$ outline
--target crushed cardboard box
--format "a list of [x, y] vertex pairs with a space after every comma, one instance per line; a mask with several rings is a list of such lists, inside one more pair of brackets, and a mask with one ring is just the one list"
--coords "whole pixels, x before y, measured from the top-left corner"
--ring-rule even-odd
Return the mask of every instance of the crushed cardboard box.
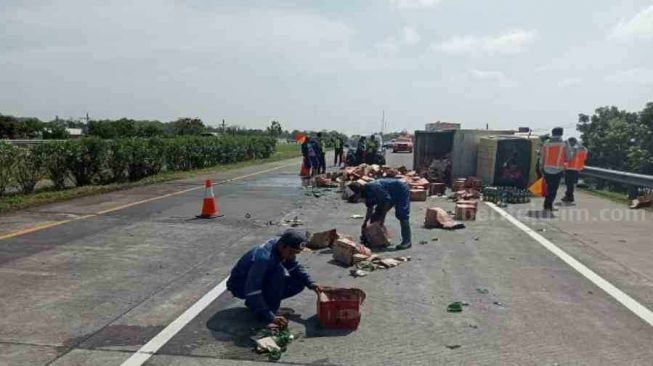
[[388, 232], [386, 227], [377, 222], [368, 224], [363, 231], [364, 233], [365, 243], [371, 248], [382, 248], [386, 247], [390, 245], [388, 238]]
[[351, 266], [354, 262], [354, 254], [360, 254], [364, 255], [368, 257], [372, 255], [370, 249], [361, 244], [355, 242], [352, 238], [346, 237], [342, 237], [337, 239], [333, 245], [333, 258], [338, 262], [347, 266]]
[[337, 240], [338, 236], [336, 229], [332, 229], [327, 231], [319, 232], [311, 234], [310, 238], [306, 246], [311, 249], [321, 249], [329, 247]]
[[464, 224], [454, 221], [449, 215], [446, 211], [438, 207], [429, 207], [426, 211], [424, 227], [429, 228], [435, 228], [452, 229], [450, 230], [464, 228]]

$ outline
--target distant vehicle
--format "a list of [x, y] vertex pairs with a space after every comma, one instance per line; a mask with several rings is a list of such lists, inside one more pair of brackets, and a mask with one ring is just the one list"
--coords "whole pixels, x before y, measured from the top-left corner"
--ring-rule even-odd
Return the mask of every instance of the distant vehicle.
[[401, 136], [394, 140], [394, 141], [392, 145], [392, 149], [393, 153], [401, 152], [405, 152], [412, 153], [413, 151], [413, 142], [411, 138], [409, 137], [401, 137]]

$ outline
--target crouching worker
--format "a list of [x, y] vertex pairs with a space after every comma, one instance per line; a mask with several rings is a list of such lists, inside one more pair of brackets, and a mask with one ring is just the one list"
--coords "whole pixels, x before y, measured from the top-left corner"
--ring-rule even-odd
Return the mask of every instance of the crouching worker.
[[311, 278], [302, 265], [297, 262], [296, 257], [304, 248], [307, 240], [305, 234], [295, 230], [289, 229], [279, 238], [274, 238], [261, 245], [250, 250], [238, 261], [232, 270], [226, 288], [236, 297], [245, 300], [245, 305], [256, 314], [260, 321], [265, 321], [270, 328], [287, 326], [288, 322], [286, 318], [277, 314], [282, 300], [297, 295], [307, 287], [317, 293], [322, 289], [313, 282]]
[[400, 222], [402, 242], [394, 248], [397, 250], [406, 249], [412, 247], [411, 230], [409, 219], [410, 209], [410, 189], [409, 184], [402, 180], [389, 178], [382, 178], [366, 184], [362, 185], [356, 182], [349, 185], [349, 188], [358, 196], [363, 198], [367, 207], [367, 211], [365, 219], [362, 226], [362, 231], [366, 226], [368, 221], [372, 223], [380, 222], [383, 226], [388, 211], [393, 207], [395, 208], [395, 216]]

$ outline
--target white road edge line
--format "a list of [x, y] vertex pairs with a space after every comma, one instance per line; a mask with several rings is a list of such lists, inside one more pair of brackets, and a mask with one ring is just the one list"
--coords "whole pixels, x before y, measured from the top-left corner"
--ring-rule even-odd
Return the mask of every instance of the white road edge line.
[[226, 291], [226, 284], [229, 277], [227, 277], [207, 293], [165, 328], [137, 351], [128, 359], [121, 364], [123, 366], [141, 366], [151, 357], [164, 345], [169, 341], [182, 329], [200, 313], [222, 294]]
[[615, 299], [640, 318], [653, 327], [653, 313], [647, 308], [600, 276], [577, 260], [572, 257], [554, 244], [502, 209], [490, 202], [485, 203], [497, 212], [507, 220], [516, 226], [538, 242], [574, 269]]
[[[202, 311], [207, 307], [223, 293], [226, 291], [226, 286], [229, 276], [225, 279], [207, 293], [147, 343], [121, 364], [121, 366], [141, 366], [169, 341]], [[294, 165], [295, 164], [288, 164], [286, 165], [278, 166], [258, 172], [216, 182], [216, 185], [223, 184], [273, 171]], [[200, 189], [205, 187], [196, 187], [166, 195], [169, 196], [176, 194], [184, 193], [195, 190]]]

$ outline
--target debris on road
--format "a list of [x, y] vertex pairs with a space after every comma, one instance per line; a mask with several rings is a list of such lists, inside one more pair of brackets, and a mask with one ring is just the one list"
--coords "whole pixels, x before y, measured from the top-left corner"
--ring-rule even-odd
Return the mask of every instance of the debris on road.
[[494, 301], [493, 304], [500, 307], [504, 307], [506, 306], [502, 303], [497, 301]]
[[321, 249], [326, 248], [332, 246], [334, 242], [338, 239], [338, 235], [336, 229], [332, 229], [327, 231], [314, 233], [310, 235], [310, 238], [306, 246], [311, 249]]
[[364, 216], [359, 214], [354, 214], [350, 216], [350, 218], [355, 219], [364, 219]]
[[255, 352], [260, 353], [266, 353], [269, 361], [275, 362], [279, 360], [284, 352], [286, 352], [288, 346], [295, 338], [290, 332], [288, 328], [284, 327], [285, 328], [264, 329], [256, 336], [251, 338], [256, 344]]
[[350, 272], [351, 276], [356, 277], [363, 277], [367, 275], [368, 273], [368, 272], [358, 269], [351, 269]]
[[289, 225], [292, 227], [296, 227], [304, 224], [303, 221], [299, 220], [297, 215], [292, 220], [288, 219], [284, 219], [283, 221], [285, 225]]
[[413, 201], [426, 201], [427, 197], [427, 191], [423, 189], [411, 189], [410, 192], [410, 200]]
[[457, 349], [461, 347], [461, 345], [457, 345], [458, 344], [454, 345], [446, 345], [446, 347], [452, 350]]
[[448, 305], [447, 310], [447, 312], [456, 313], [462, 312], [463, 308], [463, 306], [468, 306], [469, 304], [465, 302], [456, 301]]
[[428, 241], [423, 240], [419, 242], [419, 244], [424, 245], [428, 244]]
[[446, 211], [438, 207], [429, 207], [426, 211], [424, 227], [429, 228], [435, 228], [452, 229], [450, 230], [464, 228], [464, 224], [454, 221], [449, 215]]
[[446, 191], [446, 184], [444, 183], [430, 183], [428, 187], [428, 195], [431, 196], [441, 196], [445, 195]]
[[371, 248], [383, 248], [387, 247], [391, 244], [388, 239], [388, 233], [387, 228], [380, 223], [369, 223], [363, 231], [364, 243]]
[[456, 204], [455, 215], [455, 220], [471, 221], [475, 220], [476, 216], [476, 206], [469, 204]]
[[476, 291], [480, 294], [488, 294], [489, 292], [489, 290], [484, 288], [477, 288]]
[[360, 254], [364, 255], [368, 257], [372, 255], [370, 249], [361, 244], [356, 243], [352, 238], [346, 237], [341, 237], [336, 240], [333, 246], [333, 259], [347, 266], [351, 266], [354, 262], [354, 254]]
[[411, 257], [406, 256], [394, 257], [382, 257], [374, 255], [363, 261], [356, 263], [356, 268], [367, 271], [374, 271], [378, 269], [388, 269], [396, 267], [402, 263], [410, 261]]

